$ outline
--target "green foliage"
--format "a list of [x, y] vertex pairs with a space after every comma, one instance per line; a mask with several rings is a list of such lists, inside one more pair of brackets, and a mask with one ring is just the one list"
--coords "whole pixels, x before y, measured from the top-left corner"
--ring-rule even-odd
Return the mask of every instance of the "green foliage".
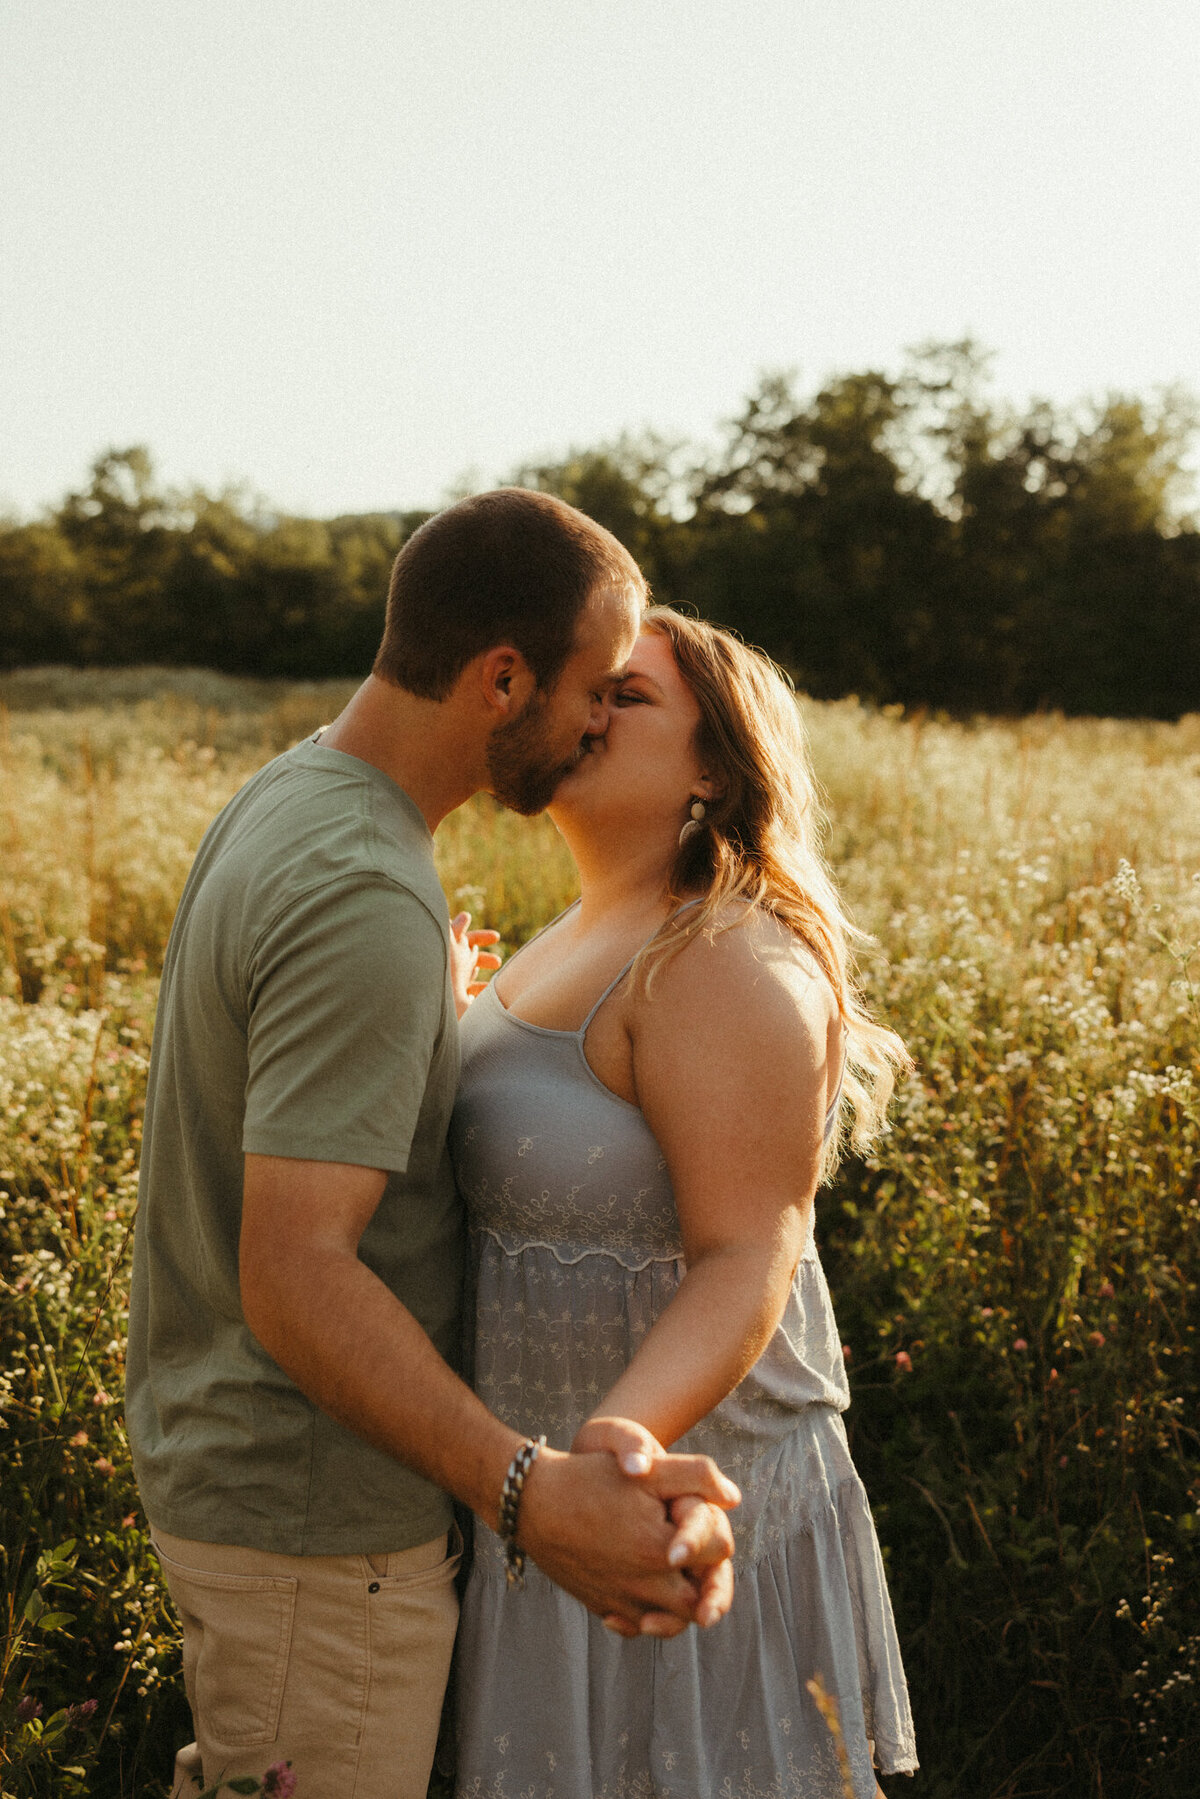
[[[874, 1003], [908, 1038], [919, 1071], [897, 1094], [893, 1130], [866, 1163], [848, 1162], [818, 1206], [818, 1230], [851, 1369], [853, 1448], [876, 1512], [909, 1671], [923, 1762], [912, 1799], [1167, 1799], [1187, 1790], [1196, 1750], [1200, 1596], [1200, 1307], [1200, 726], [1033, 719], [1016, 726], [907, 719], [846, 702], [805, 708], [816, 761], [829, 796], [831, 860], [854, 914], [883, 945], [864, 971]], [[155, 699], [148, 676], [113, 675], [125, 702], [107, 707], [96, 675], [3, 683], [12, 710], [0, 751], [0, 1507], [6, 1634], [0, 1697], [0, 1784], [4, 1791], [163, 1799], [173, 1746], [188, 1739], [175, 1630], [137, 1503], [120, 1413], [129, 1238], [156, 969], [187, 864], [208, 818], [264, 758], [334, 714], [345, 687], [291, 690], [180, 675]], [[437, 839], [446, 891], [517, 945], [572, 897], [570, 867], [553, 827], [477, 803], [448, 820]]]
[[426, 515], [390, 513], [320, 521], [278, 515], [236, 489], [220, 495], [165, 493], [156, 488], [148, 452], [138, 445], [99, 456], [86, 490], [68, 495], [56, 512], [37, 524], [0, 528], [0, 614], [5, 621], [0, 668], [59, 662], [124, 666], [130, 663], [199, 664], [236, 673], [323, 677], [369, 667], [381, 634], [390, 565], [403, 540]]
[[[136, 1751], [150, 1723], [163, 1674], [174, 1676], [178, 1656], [134, 1490], [120, 1408], [128, 1260], [152, 990], [125, 974], [97, 976], [71, 950], [58, 957], [49, 945], [42, 966], [43, 1004], [0, 998], [0, 1250], [6, 1296], [0, 1319], [0, 1382], [4, 1391], [0, 1510], [5, 1556], [6, 1634], [0, 1695], [0, 1761], [6, 1791], [44, 1793], [50, 1766], [58, 1793], [93, 1791], [72, 1768], [90, 1769], [101, 1747], [121, 1765], [132, 1733]], [[99, 1004], [93, 1010], [82, 1003], [89, 982]], [[179, 1710], [171, 1692], [165, 1715]]]
[[[636, 555], [660, 601], [692, 607], [763, 645], [815, 696], [1014, 715], [1044, 708], [1101, 715], [1174, 717], [1200, 707], [1200, 532], [1184, 512], [1198, 404], [1178, 389], [1148, 400], [1120, 393], [1070, 409], [1038, 401], [1019, 412], [987, 396], [987, 357], [970, 341], [919, 347], [896, 377], [870, 370], [840, 375], [805, 397], [786, 374], [765, 375], [712, 454], [646, 434], [517, 469], [515, 481], [557, 493], [610, 528]], [[395, 512], [321, 521], [277, 514], [245, 493], [162, 492], [143, 447], [100, 455], [88, 486], [36, 523], [0, 525], [0, 669], [48, 663], [198, 665], [233, 673], [311, 678], [364, 673], [378, 647], [391, 560], [425, 513]]]
[[985, 359], [970, 342], [922, 348], [897, 380], [872, 372], [841, 377], [805, 401], [782, 376], [767, 377], [731, 426], [725, 448], [698, 485], [687, 554], [668, 595], [742, 631], [792, 668], [801, 686], [820, 698], [855, 693], [881, 703], [926, 704], [954, 711], [1025, 712], [1045, 707], [1118, 716], [1174, 716], [1200, 704], [1200, 534], [1180, 516], [1185, 458], [1196, 424], [1196, 406], [1178, 392], [1152, 404], [1122, 395], [1068, 412], [1039, 401], [1022, 416], [983, 399]]
[[292, 1766], [291, 1762], [277, 1763], [267, 1769], [262, 1780], [249, 1776], [242, 1776], [227, 1780], [221, 1780], [199, 1792], [196, 1799], [219, 1799], [219, 1795], [226, 1793], [242, 1795], [263, 1795], [265, 1799], [278, 1795], [280, 1799], [289, 1799], [295, 1788], [295, 1777], [288, 1773]]
[[[997, 1765], [1097, 1793], [1145, 1778], [1145, 1757], [1178, 1782], [1190, 1758], [1184, 1721], [1194, 1703], [1200, 1471], [1194, 1405], [1200, 1374], [1195, 1318], [1200, 1249], [1200, 1064], [1194, 1003], [1136, 907], [1137, 880], [1125, 864], [1111, 882], [1054, 891], [1049, 880], [1033, 907], [1002, 885], [981, 906], [962, 895], [935, 931], [900, 923], [886, 1003], [921, 1036], [921, 1082], [903, 1094], [894, 1131], [879, 1154], [843, 1184], [828, 1264], [855, 1370], [854, 1451], [880, 1511], [915, 1681], [956, 1739], [961, 1767]], [[1185, 913], [1192, 961], [1200, 960], [1200, 904]]]

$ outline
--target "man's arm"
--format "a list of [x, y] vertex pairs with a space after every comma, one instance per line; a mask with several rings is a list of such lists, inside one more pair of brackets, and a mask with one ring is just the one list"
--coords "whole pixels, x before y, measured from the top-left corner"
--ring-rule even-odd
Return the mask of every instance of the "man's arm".
[[[495, 1527], [504, 1472], [523, 1438], [496, 1419], [442, 1360], [421, 1325], [357, 1256], [357, 1245], [384, 1192], [385, 1173], [357, 1166], [251, 1154], [247, 1155], [239, 1255], [241, 1296], [246, 1322], [262, 1345], [314, 1403], [358, 1435], [426, 1475]], [[662, 1503], [686, 1492], [724, 1507], [737, 1502], [737, 1491], [705, 1457], [662, 1457], [648, 1436], [652, 1464], [643, 1480], [631, 1481], [608, 1454], [570, 1456], [545, 1449], [528, 1478], [521, 1506], [520, 1540], [547, 1575], [593, 1610], [636, 1627], [647, 1612], [692, 1622], [700, 1603], [704, 1623], [727, 1610], [730, 1588], [727, 1568], [698, 1585], [667, 1563], [676, 1534]], [[693, 1508], [683, 1534], [692, 1561], [720, 1561], [729, 1551], [711, 1514]]]

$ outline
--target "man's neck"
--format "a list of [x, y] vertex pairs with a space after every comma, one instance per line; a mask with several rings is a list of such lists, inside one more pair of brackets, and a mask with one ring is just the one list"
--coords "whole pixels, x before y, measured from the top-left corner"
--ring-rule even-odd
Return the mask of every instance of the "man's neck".
[[402, 788], [423, 814], [431, 834], [448, 814], [482, 788], [487, 774], [482, 745], [478, 753], [453, 701], [426, 700], [370, 674], [332, 724], [321, 734], [322, 745], [356, 757], [381, 771]]

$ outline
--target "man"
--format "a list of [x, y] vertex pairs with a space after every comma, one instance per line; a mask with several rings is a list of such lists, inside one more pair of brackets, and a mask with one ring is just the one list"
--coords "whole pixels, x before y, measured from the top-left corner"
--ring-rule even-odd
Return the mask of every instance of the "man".
[[[452, 1495], [497, 1526], [502, 1486], [524, 1440], [493, 1417], [451, 1370], [460, 1328], [462, 1221], [444, 1144], [458, 1070], [455, 984], [464, 1005], [473, 955], [459, 938], [453, 953], [430, 837], [441, 818], [482, 788], [523, 813], [538, 811], [607, 720], [607, 698], [634, 643], [646, 588], [637, 567], [611, 535], [552, 497], [511, 489], [465, 501], [429, 521], [402, 549], [392, 574], [385, 635], [372, 673], [331, 728], [269, 764], [231, 801], [204, 837], [181, 901], [165, 960], [148, 1091], [131, 1309], [126, 1415], [138, 1479], [168, 1584], [184, 1621], [184, 1670], [198, 1740], [177, 1762], [176, 1793], [291, 1759], [303, 1799], [420, 1799], [425, 1792], [455, 1622]], [[635, 1424], [613, 1423], [610, 1454], [540, 1453], [521, 1491], [512, 1545], [625, 1634], [711, 1623], [728, 1608], [730, 1531], [720, 1511], [737, 1493], [704, 1458], [667, 1457]]]

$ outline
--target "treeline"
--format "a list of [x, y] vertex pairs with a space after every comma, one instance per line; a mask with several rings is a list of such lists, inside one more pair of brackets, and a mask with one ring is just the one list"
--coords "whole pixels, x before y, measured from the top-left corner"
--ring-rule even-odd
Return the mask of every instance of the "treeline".
[[[1200, 529], [1181, 511], [1197, 410], [1178, 392], [1151, 402], [1123, 395], [1070, 410], [1039, 402], [1021, 413], [985, 395], [985, 357], [970, 343], [925, 347], [895, 379], [872, 371], [842, 375], [807, 397], [785, 376], [764, 377], [715, 452], [643, 437], [516, 470], [515, 481], [557, 492], [615, 531], [646, 569], [657, 597], [735, 627], [786, 665], [806, 692], [966, 712], [1063, 711], [1166, 718], [1200, 708]], [[145, 449], [102, 455], [87, 486], [37, 522], [0, 525], [0, 664], [201, 664], [229, 672], [304, 677], [359, 674], [369, 665], [380, 633], [390, 560], [425, 513], [395, 512], [316, 520], [278, 515], [236, 493], [162, 493]]]

